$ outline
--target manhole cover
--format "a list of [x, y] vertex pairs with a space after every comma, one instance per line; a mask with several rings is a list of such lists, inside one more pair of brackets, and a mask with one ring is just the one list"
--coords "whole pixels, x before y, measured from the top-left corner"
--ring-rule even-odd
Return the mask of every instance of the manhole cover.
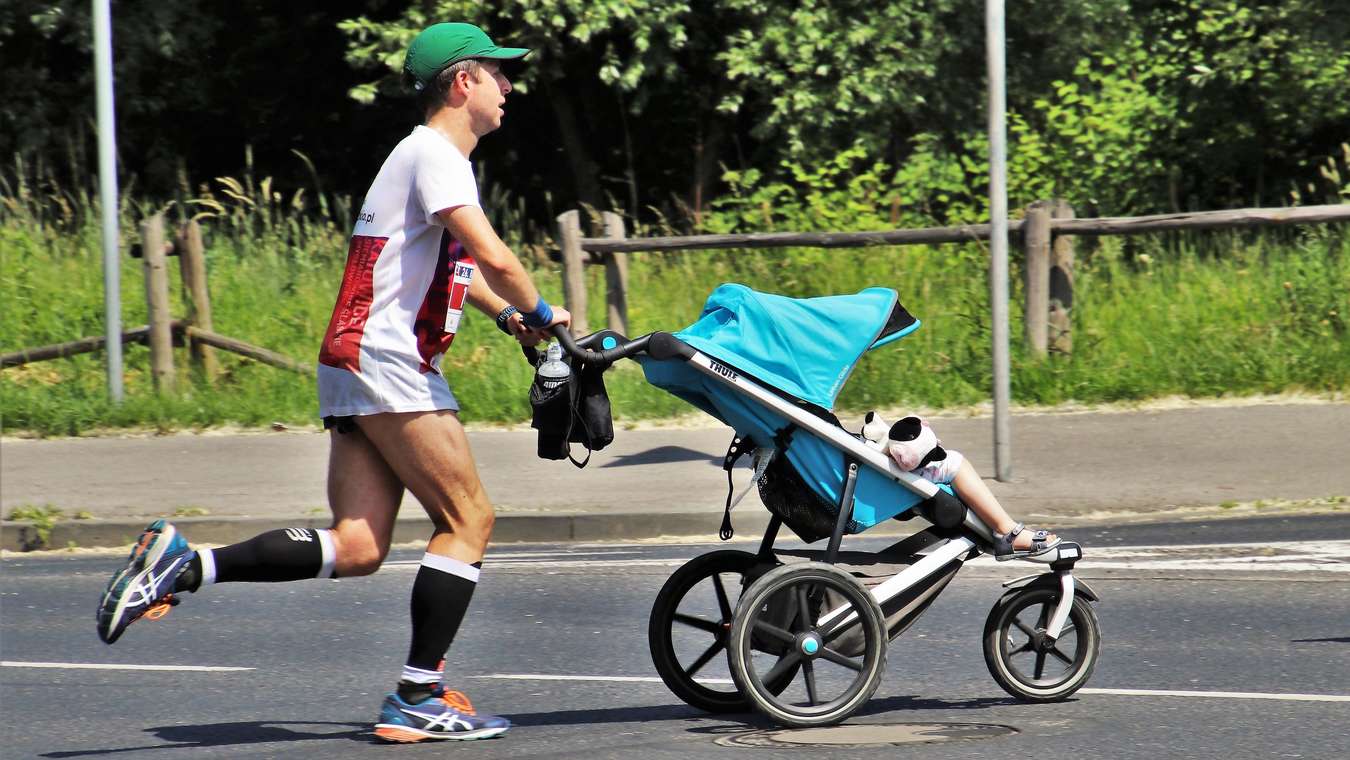
[[878, 724], [844, 725], [807, 729], [783, 729], [755, 731], [718, 738], [714, 742], [724, 746], [741, 747], [786, 747], [825, 746], [838, 748], [921, 744], [994, 738], [1018, 733], [1015, 728], [1003, 725], [970, 723], [896, 723]]

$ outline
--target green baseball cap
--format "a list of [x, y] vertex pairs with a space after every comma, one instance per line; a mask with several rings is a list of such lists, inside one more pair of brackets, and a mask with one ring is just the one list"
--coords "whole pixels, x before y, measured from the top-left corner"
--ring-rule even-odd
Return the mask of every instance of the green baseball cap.
[[499, 47], [477, 26], [465, 23], [438, 23], [425, 29], [414, 38], [407, 51], [404, 64], [404, 72], [413, 79], [415, 89], [420, 90], [442, 70], [453, 63], [470, 58], [513, 59], [526, 56], [531, 50], [523, 48]]

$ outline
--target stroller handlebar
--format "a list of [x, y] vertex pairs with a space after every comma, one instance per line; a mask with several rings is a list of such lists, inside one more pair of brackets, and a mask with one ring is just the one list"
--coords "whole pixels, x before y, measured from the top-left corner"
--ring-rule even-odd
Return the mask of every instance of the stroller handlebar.
[[[630, 358], [640, 353], [646, 353], [655, 359], [690, 358], [694, 353], [693, 349], [669, 333], [654, 332], [631, 340], [616, 331], [604, 329], [575, 340], [564, 325], [553, 325], [549, 331], [568, 355], [590, 366], [604, 370], [621, 359]], [[539, 352], [533, 347], [522, 347], [523, 353], [532, 366], [539, 364]]]
[[647, 350], [651, 335], [645, 335], [632, 340], [612, 330], [600, 330], [576, 341], [564, 325], [554, 325], [549, 330], [558, 341], [564, 351], [575, 359], [579, 360], [588, 365], [604, 369], [621, 359], [632, 357]]

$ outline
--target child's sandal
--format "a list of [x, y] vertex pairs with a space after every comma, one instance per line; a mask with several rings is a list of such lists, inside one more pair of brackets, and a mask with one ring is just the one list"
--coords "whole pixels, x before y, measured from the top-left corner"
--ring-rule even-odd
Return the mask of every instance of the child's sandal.
[[1050, 551], [1060, 544], [1062, 539], [1057, 537], [1052, 541], [1048, 540], [1051, 531], [1045, 530], [1036, 530], [1032, 535], [1031, 547], [1027, 549], [1014, 549], [1014, 539], [1026, 529], [1024, 524], [1019, 522], [1006, 534], [993, 534], [994, 557], [998, 561], [1004, 561], [1029, 558], [1038, 556]]

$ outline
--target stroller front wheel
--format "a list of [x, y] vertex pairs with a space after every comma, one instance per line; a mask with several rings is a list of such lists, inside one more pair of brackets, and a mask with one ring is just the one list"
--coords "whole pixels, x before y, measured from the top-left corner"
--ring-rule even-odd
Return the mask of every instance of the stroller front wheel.
[[1018, 699], [1030, 702], [1052, 702], [1066, 699], [1086, 683], [1094, 669], [1099, 653], [1101, 636], [1098, 619], [1089, 601], [1084, 597], [1076, 595], [1071, 608], [1068, 621], [1058, 640], [1050, 640], [1043, 635], [1061, 593], [1057, 589], [1028, 587], [1006, 595], [997, 602], [987, 618], [983, 641], [985, 660], [991, 674], [1003, 689]]
[[[883, 614], [873, 596], [852, 575], [825, 563], [807, 562], [784, 565], [768, 572], [747, 589], [738, 605], [731, 630], [730, 661], [732, 678], [757, 709], [776, 722], [787, 727], [829, 726], [843, 721], [866, 702], [876, 690], [885, 669], [887, 637]], [[844, 634], [861, 631], [861, 645], [844, 652], [839, 643]], [[785, 688], [776, 688], [787, 674], [799, 676]], [[763, 646], [766, 641], [778, 644], [776, 648]]]

